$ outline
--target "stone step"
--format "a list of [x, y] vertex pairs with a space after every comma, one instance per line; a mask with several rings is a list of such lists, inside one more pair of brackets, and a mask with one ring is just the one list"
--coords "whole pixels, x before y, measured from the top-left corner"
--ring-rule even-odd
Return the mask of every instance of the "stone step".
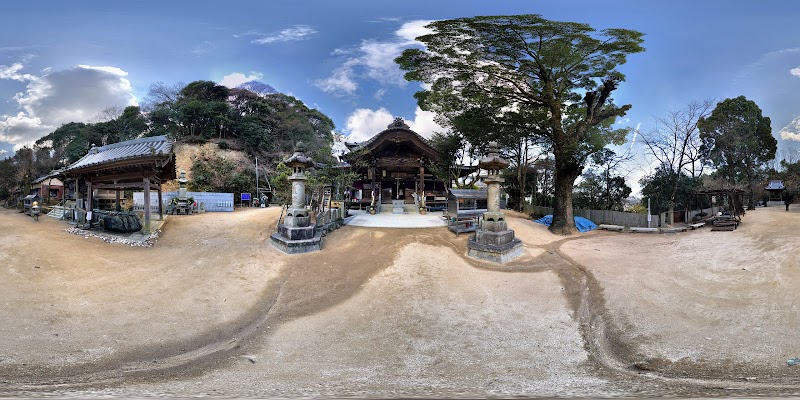
[[47, 214], [46, 215], [53, 218], [60, 219], [62, 218], [65, 213], [64, 207], [62, 206], [54, 206], [52, 210]]

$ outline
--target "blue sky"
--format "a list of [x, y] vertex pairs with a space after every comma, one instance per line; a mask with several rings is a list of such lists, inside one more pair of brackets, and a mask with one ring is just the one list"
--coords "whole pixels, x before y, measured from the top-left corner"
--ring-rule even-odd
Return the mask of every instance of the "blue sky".
[[11, 152], [71, 120], [92, 121], [102, 108], [139, 103], [152, 82], [177, 83], [202, 79], [233, 84], [251, 77], [269, 84], [332, 117], [339, 131], [361, 140], [381, 130], [395, 116], [405, 117], [418, 132], [428, 137], [436, 128], [429, 114], [419, 111], [412, 96], [420, 85], [403, 81], [392, 60], [420, 34], [425, 21], [479, 15], [540, 14], [549, 19], [584, 22], [595, 28], [626, 28], [644, 31], [646, 52], [631, 56], [621, 69], [628, 77], [614, 96], [617, 103], [634, 105], [624, 122], [645, 131], [654, 127], [654, 118], [694, 100], [721, 99], [743, 95], [756, 102], [772, 120], [773, 133], [779, 140], [779, 156], [799, 159], [800, 141], [800, 23], [800, 2], [794, 1], [601, 1], [556, 0], [432, 1], [293, 1], [238, 2], [168, 1], [89, 2], [35, 1], [4, 3], [0, 19], [0, 152]]

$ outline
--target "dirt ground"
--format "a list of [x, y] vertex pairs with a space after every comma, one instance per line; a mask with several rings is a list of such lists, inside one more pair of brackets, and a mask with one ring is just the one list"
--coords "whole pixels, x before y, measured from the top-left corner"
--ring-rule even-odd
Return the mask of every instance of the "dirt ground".
[[800, 355], [798, 304], [800, 208], [786, 212], [776, 207], [748, 212], [740, 228], [732, 232], [695, 231], [665, 235], [595, 232], [559, 238], [520, 214], [508, 212], [509, 224], [523, 242], [526, 254], [505, 266], [466, 258], [467, 235], [456, 236], [445, 228], [411, 229], [344, 227], [326, 236], [322, 252], [288, 256], [268, 244], [279, 210], [275, 208], [169, 217], [159, 240], [152, 248], [130, 247], [63, 232], [67, 224], [44, 217], [37, 221], [5, 209], [0, 215], [0, 395], [240, 396], [429, 396], [452, 397], [519, 396], [780, 395], [800, 393], [800, 367], [787, 367], [786, 359]]

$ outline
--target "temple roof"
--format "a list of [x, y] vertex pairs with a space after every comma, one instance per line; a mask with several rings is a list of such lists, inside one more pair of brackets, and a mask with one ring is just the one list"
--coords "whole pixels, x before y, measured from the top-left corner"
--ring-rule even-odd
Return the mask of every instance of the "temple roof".
[[156, 136], [121, 142], [99, 147], [92, 147], [86, 155], [74, 163], [64, 169], [65, 174], [70, 175], [79, 171], [115, 162], [128, 160], [134, 162], [138, 159], [147, 160], [155, 158], [171, 158], [173, 149], [173, 143], [164, 136]]
[[373, 150], [379, 147], [386, 142], [411, 142], [426, 156], [430, 158], [438, 158], [438, 153], [431, 145], [429, 141], [414, 131], [404, 122], [402, 118], [397, 117], [386, 129], [378, 133], [371, 138], [363, 142], [346, 142], [345, 145], [352, 150], [364, 148]]
[[765, 190], [769, 190], [767, 191], [773, 190], [777, 191], [782, 190], [786, 190], [786, 188], [782, 180], [770, 180], [768, 186], [765, 187]]

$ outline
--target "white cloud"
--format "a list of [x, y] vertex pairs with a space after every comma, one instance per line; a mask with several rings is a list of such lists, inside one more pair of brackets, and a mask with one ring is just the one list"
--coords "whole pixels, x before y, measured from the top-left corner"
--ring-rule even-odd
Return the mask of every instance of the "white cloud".
[[242, 73], [234, 72], [234, 73], [227, 75], [223, 77], [222, 81], [219, 82], [220, 85], [225, 86], [229, 88], [234, 88], [244, 83], [252, 81], [257, 81], [263, 78], [263, 74], [259, 72], [252, 72], [247, 76]]
[[[362, 108], [356, 110], [348, 116], [345, 125], [345, 132], [350, 133], [346, 140], [351, 141], [360, 142], [368, 139], [387, 128], [394, 120], [395, 116], [388, 110], [382, 107], [376, 110]], [[404, 118], [406, 124], [414, 131], [426, 138], [430, 138], [434, 132], [443, 132], [446, 130], [434, 122], [434, 113], [422, 110], [417, 106], [413, 119]]]
[[[296, 26], [284, 29], [279, 32], [263, 36], [263, 37], [253, 40], [252, 43], [261, 44], [267, 44], [281, 42], [296, 41], [308, 39], [317, 32], [317, 30], [307, 25], [296, 25]], [[254, 33], [247, 33], [249, 35], [258, 34]]]
[[117, 67], [81, 65], [66, 70], [54, 71], [47, 69], [41, 75], [25, 74], [20, 72], [23, 68], [22, 64], [15, 64], [11, 66], [0, 66], [0, 79], [13, 80], [27, 82], [26, 90], [15, 95], [12, 100], [17, 103], [19, 110], [16, 115], [0, 115], [0, 141], [11, 143], [17, 148], [30, 144], [65, 123], [89, 121], [102, 110], [111, 106], [125, 106], [137, 104], [130, 81], [125, 78], [129, 73]]
[[796, 141], [800, 141], [800, 116], [794, 118], [791, 122], [780, 130], [780, 135], [782, 139], [787, 140]]
[[354, 94], [358, 86], [354, 78], [354, 71], [348, 67], [344, 66], [335, 70], [331, 76], [327, 78], [315, 81], [314, 85], [326, 92], [337, 95], [344, 94]]
[[127, 72], [119, 68], [111, 66], [98, 66], [82, 65], [78, 65], [78, 68], [82, 68], [84, 69], [101, 71], [123, 77], [128, 75]]
[[190, 51], [197, 56], [198, 56], [210, 53], [216, 49], [216, 45], [209, 41], [203, 41]]
[[790, 74], [796, 77], [800, 77], [800, 67], [796, 67], [790, 70]]
[[382, 108], [375, 110], [361, 108], [356, 110], [347, 117], [345, 130], [349, 132], [348, 141], [354, 141], [359, 142], [369, 139], [377, 133], [386, 129], [389, 124], [393, 122], [394, 117], [386, 108]]
[[374, 95], [374, 98], [379, 101], [382, 100], [386, 93], [386, 92], [385, 88], [379, 88]]
[[0, 65], [0, 79], [14, 80], [23, 82], [28, 81], [34, 79], [34, 76], [29, 74], [22, 74], [18, 73], [25, 67], [20, 63], [15, 63], [9, 66], [4, 65]]
[[335, 49], [332, 54], [349, 56], [341, 66], [335, 69], [330, 77], [315, 81], [315, 85], [324, 91], [334, 94], [354, 94], [358, 87], [358, 83], [352, 77], [359, 76], [365, 76], [383, 85], [405, 86], [407, 83], [403, 77], [402, 72], [394, 61], [406, 48], [423, 45], [414, 38], [432, 32], [424, 26], [433, 21], [427, 20], [415, 20], [404, 23], [399, 29], [394, 32], [394, 37], [385, 41], [370, 39], [363, 40], [356, 49]]
[[446, 132], [446, 129], [442, 127], [434, 121], [435, 113], [429, 111], [425, 111], [418, 107], [416, 107], [415, 114], [415, 118], [412, 120], [407, 122], [411, 129], [426, 138], [430, 138], [435, 132], [442, 133]]
[[424, 27], [434, 21], [432, 20], [414, 20], [403, 24], [400, 29], [395, 32], [395, 34], [409, 43], [416, 43], [416, 38], [425, 35], [429, 34], [433, 32], [431, 29]]

